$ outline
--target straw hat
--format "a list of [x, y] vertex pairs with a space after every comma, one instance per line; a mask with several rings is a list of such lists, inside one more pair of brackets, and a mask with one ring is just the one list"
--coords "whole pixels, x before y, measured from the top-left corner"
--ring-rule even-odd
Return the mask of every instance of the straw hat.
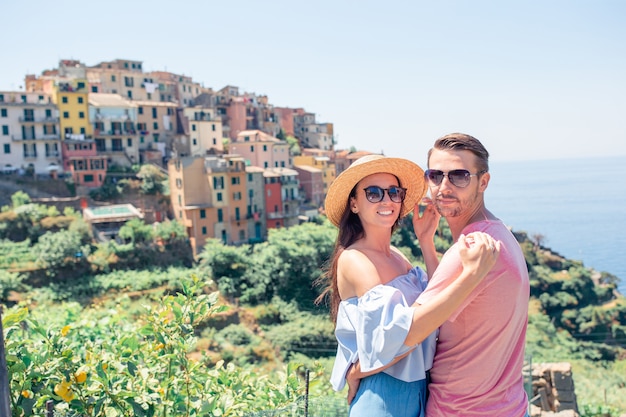
[[422, 199], [426, 192], [427, 186], [424, 177], [424, 171], [416, 164], [406, 159], [387, 157], [380, 155], [367, 155], [356, 160], [331, 183], [325, 201], [325, 211], [328, 219], [337, 227], [347, 206], [349, 195], [356, 184], [368, 175], [379, 173], [388, 173], [398, 177], [401, 187], [408, 188], [400, 217], [404, 217], [413, 210], [416, 203]]

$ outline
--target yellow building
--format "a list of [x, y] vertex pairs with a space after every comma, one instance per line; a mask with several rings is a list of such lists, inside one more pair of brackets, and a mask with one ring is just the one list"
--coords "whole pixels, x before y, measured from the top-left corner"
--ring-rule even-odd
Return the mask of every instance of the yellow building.
[[74, 79], [72, 80], [58, 81], [55, 86], [55, 91], [53, 95], [53, 100], [57, 106], [59, 111], [59, 122], [62, 139], [84, 139], [91, 138], [93, 134], [93, 130], [89, 120], [87, 79]]

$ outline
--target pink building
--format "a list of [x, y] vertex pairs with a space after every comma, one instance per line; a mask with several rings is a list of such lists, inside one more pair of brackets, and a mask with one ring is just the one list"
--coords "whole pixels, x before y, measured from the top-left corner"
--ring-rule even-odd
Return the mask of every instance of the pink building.
[[259, 130], [241, 131], [231, 143], [228, 150], [229, 153], [238, 155], [244, 158], [249, 166], [257, 166], [265, 169], [270, 168], [288, 168], [293, 165], [290, 155], [288, 143], [267, 134]]
[[80, 135], [76, 135], [78, 139], [67, 138], [61, 142], [63, 159], [64, 171], [71, 174], [73, 180], [76, 185], [96, 188], [102, 186], [107, 173], [107, 155], [98, 156], [95, 141], [87, 139], [79, 139]]

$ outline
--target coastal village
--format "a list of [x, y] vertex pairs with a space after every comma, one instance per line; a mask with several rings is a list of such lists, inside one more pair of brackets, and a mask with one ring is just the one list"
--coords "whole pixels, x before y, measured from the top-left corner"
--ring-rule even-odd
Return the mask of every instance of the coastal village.
[[[320, 214], [328, 187], [335, 177], [354, 160], [368, 153], [336, 149], [332, 123], [318, 121], [315, 114], [302, 108], [277, 107], [271, 104], [267, 96], [242, 91], [230, 85], [216, 91], [187, 76], [163, 71], [144, 72], [142, 61], [118, 59], [89, 66], [77, 60], [61, 60], [56, 68], [44, 71], [39, 75], [25, 74], [23, 91], [0, 91], [0, 169], [2, 173], [56, 178], [71, 182], [80, 197], [103, 185], [108, 171], [146, 164], [152, 164], [170, 177], [170, 207], [167, 212], [150, 213], [145, 222], [166, 220], [167, 216], [181, 222], [186, 228], [194, 255], [201, 251], [207, 239], [216, 238], [227, 244], [240, 244], [266, 240], [268, 229], [292, 226], [312, 219]], [[100, 220], [116, 220], [101, 215]]]
[[[267, 240], [268, 230], [289, 227], [313, 220], [324, 212], [323, 202], [331, 182], [355, 160], [371, 152], [353, 149], [337, 149], [333, 123], [316, 120], [316, 114], [303, 109], [273, 106], [267, 96], [246, 92], [231, 84], [215, 91], [188, 76], [161, 71], [144, 72], [142, 61], [117, 59], [88, 66], [77, 60], [61, 60], [56, 68], [44, 71], [39, 75], [26, 74], [22, 91], [0, 91], [0, 177], [17, 176], [60, 179], [73, 185], [85, 218], [100, 239], [110, 239], [124, 222], [137, 217], [151, 224], [169, 219], [179, 221], [185, 228], [194, 257], [201, 253], [208, 240], [217, 239], [231, 246]], [[140, 165], [151, 165], [168, 177], [169, 199], [167, 207], [160, 210], [138, 204], [103, 204], [91, 207], [85, 203], [90, 192], [102, 187], [111, 171], [130, 171]], [[536, 364], [524, 371], [530, 376], [531, 416], [578, 416], [578, 410], [570, 363]]]

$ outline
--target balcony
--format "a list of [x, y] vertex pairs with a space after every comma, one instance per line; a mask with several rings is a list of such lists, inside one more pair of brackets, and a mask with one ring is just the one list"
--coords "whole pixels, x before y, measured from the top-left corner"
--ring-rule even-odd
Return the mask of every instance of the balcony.
[[26, 116], [21, 116], [17, 119], [22, 123], [58, 123], [59, 121], [59, 117], [50, 117], [36, 118], [31, 116], [25, 117]]
[[82, 134], [65, 133], [65, 139], [68, 140], [91, 140], [93, 136]]
[[280, 211], [282, 212], [270, 212], [267, 214], [267, 218], [271, 220], [277, 219], [281, 219], [285, 217], [285, 216], [284, 212]]
[[61, 138], [59, 134], [52, 134], [36, 135], [29, 134], [25, 135], [12, 135], [12, 140], [15, 141], [37, 140], [41, 141], [42, 140], [60, 140]]
[[94, 135], [97, 136], [125, 136], [136, 135], [138, 131], [132, 130], [107, 130], [95, 129], [94, 131]]

